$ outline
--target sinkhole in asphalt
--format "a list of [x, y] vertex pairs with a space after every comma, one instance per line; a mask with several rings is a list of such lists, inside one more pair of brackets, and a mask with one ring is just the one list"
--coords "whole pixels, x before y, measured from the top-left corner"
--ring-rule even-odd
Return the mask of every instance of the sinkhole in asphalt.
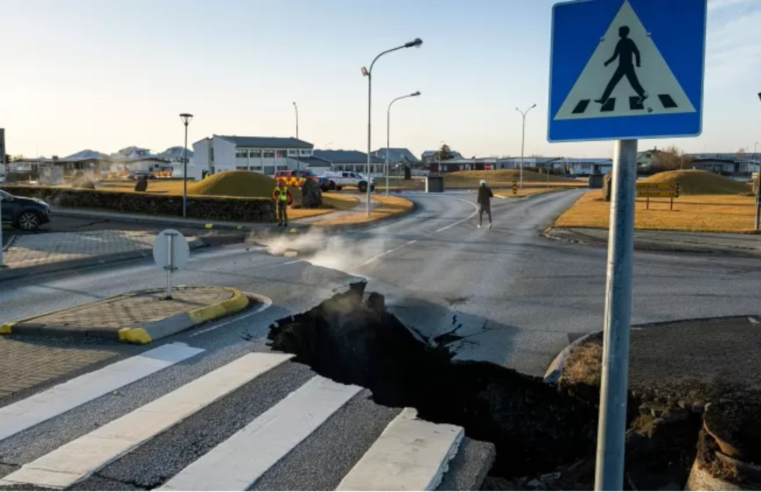
[[[386, 311], [383, 296], [373, 293], [365, 296], [365, 282], [359, 282], [307, 312], [279, 320], [270, 329], [269, 338], [272, 349], [295, 354], [295, 360], [311, 367], [316, 373], [344, 384], [353, 384], [370, 390], [376, 403], [387, 406], [416, 408], [420, 418], [436, 423], [460, 425], [471, 439], [493, 443], [496, 448], [496, 459], [483, 488], [542, 489], [590, 489], [593, 484], [598, 413], [596, 388], [583, 387], [563, 388], [494, 364], [482, 362], [452, 361], [453, 354], [442, 344], [420, 339], [393, 315]], [[635, 489], [658, 489], [673, 483], [683, 485], [694, 459], [701, 419], [690, 414], [667, 423], [648, 415], [637, 415], [642, 402], [630, 397], [631, 424], [627, 434], [627, 466], [628, 486]]]

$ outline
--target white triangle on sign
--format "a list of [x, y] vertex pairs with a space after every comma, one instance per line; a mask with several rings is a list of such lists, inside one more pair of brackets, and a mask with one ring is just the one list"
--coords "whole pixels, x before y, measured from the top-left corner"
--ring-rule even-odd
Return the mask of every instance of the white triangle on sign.
[[[625, 0], [621, 8], [594, 52], [554, 119], [561, 120], [657, 115], [695, 112], [695, 109], [629, 2]], [[606, 100], [602, 100], [606, 89], [617, 74], [620, 79]], [[633, 43], [624, 40], [618, 32], [623, 26], [629, 29], [628, 37]], [[642, 101], [632, 82], [638, 82], [647, 97]], [[620, 41], [624, 57], [620, 54], [606, 68], [605, 63], [611, 59], [617, 51]], [[635, 49], [640, 52], [641, 66], [637, 68]], [[632, 70], [637, 77], [630, 79]]]

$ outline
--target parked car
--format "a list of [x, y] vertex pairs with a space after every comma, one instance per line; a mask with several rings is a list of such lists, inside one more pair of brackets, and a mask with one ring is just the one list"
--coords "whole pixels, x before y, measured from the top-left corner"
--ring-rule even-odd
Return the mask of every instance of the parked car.
[[318, 175], [311, 170], [282, 170], [274, 172], [274, 180], [285, 180], [287, 185], [301, 188], [307, 180], [314, 181], [318, 183], [323, 192], [328, 191], [330, 187], [329, 181], [323, 177]]
[[[360, 192], [366, 192], [368, 180], [363, 174], [349, 171], [328, 171], [322, 176], [328, 181], [330, 189], [334, 189], [340, 191], [347, 186], [353, 186], [358, 188]], [[370, 178], [371, 191], [375, 190], [376, 183], [374, 178]]]
[[8, 223], [17, 228], [28, 231], [36, 230], [42, 225], [50, 222], [50, 208], [48, 204], [41, 200], [30, 198], [14, 196], [0, 190], [0, 200], [2, 203], [2, 223]]

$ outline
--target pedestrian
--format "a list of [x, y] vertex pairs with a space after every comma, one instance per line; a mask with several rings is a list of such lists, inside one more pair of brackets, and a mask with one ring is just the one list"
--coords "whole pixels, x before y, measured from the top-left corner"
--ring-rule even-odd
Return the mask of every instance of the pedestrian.
[[492, 216], [491, 212], [490, 201], [494, 196], [492, 190], [487, 185], [486, 180], [482, 180], [481, 179], [477, 197], [478, 209], [479, 222], [477, 227], [481, 229], [482, 225], [483, 212], [488, 213], [489, 223], [489, 229], [492, 229]]
[[278, 221], [278, 226], [287, 226], [288, 224], [287, 207], [293, 202], [292, 196], [284, 180], [281, 179], [273, 192], [273, 198], [276, 202], [276, 209]]

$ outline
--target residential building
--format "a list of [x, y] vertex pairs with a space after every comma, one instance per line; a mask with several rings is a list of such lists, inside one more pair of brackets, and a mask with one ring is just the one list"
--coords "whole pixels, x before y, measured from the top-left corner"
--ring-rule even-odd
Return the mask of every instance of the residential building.
[[462, 159], [455, 159], [438, 162], [434, 161], [427, 164], [427, 169], [434, 174], [443, 174], [460, 171], [490, 171], [496, 169], [497, 162], [497, 158], [482, 158]]
[[381, 148], [373, 152], [373, 156], [381, 158], [385, 160], [388, 153], [389, 162], [393, 164], [400, 163], [407, 163], [412, 164], [420, 162], [413, 153], [408, 148]]
[[[351, 171], [366, 174], [368, 158], [367, 153], [351, 150], [315, 150], [313, 154], [314, 158], [318, 159], [328, 164], [329, 168], [336, 171]], [[385, 159], [373, 156], [371, 156], [371, 176], [384, 176]]]
[[304, 168], [301, 159], [312, 157], [313, 149], [313, 144], [294, 138], [265, 137], [228, 136], [215, 135], [198, 141], [193, 144], [194, 158], [195, 165], [199, 167], [209, 174], [230, 170], [248, 170], [260, 172], [267, 175], [273, 175], [276, 170], [286, 170]]
[[149, 149], [142, 148], [135, 146], [131, 146], [119, 150], [118, 152], [112, 154], [109, 158], [110, 163], [109, 172], [140, 172], [167, 171], [172, 169], [167, 160], [160, 158], [152, 153]]

